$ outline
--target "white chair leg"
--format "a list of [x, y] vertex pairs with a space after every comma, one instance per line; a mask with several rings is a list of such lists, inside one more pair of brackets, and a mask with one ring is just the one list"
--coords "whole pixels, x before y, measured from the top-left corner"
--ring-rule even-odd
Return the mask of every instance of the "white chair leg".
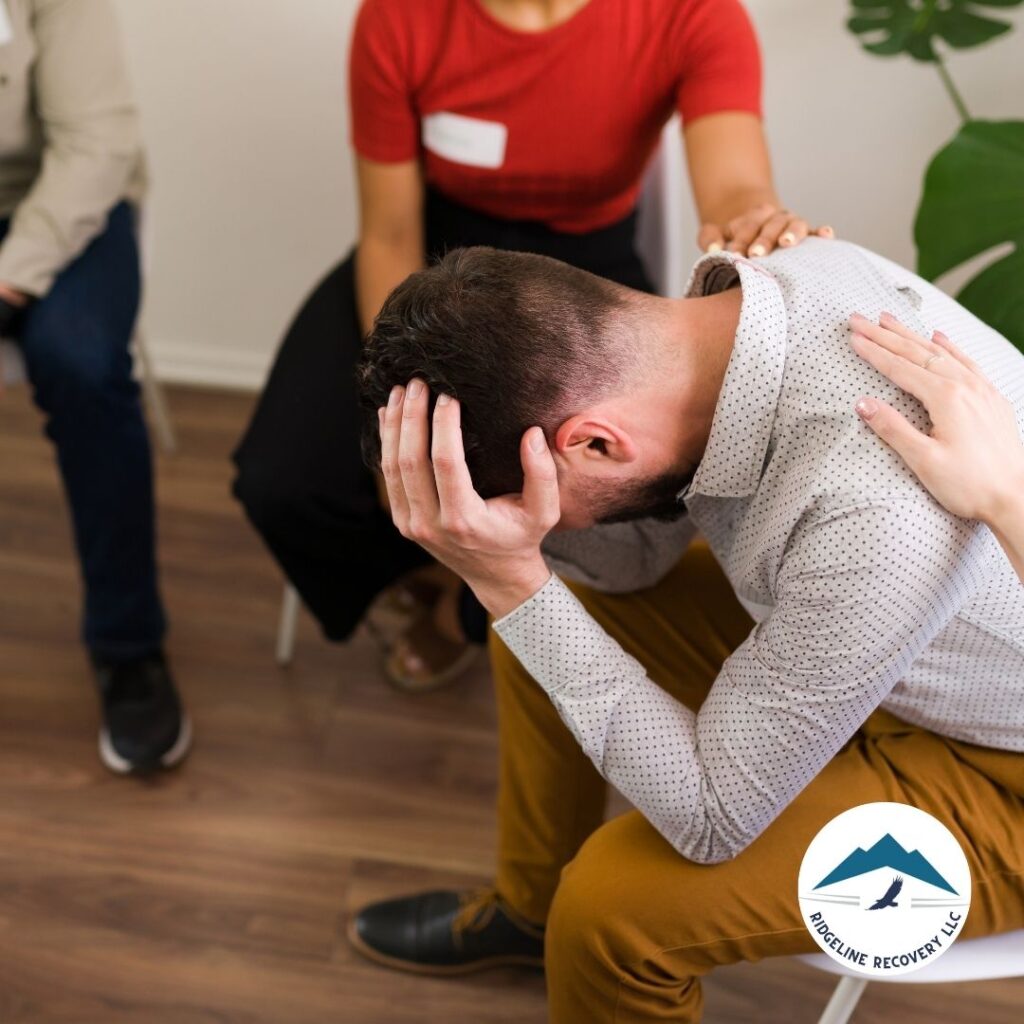
[[23, 382], [25, 378], [25, 370], [20, 351], [13, 341], [0, 337], [0, 389], [17, 385]]
[[822, 1015], [819, 1019], [818, 1024], [847, 1024], [868, 983], [867, 979], [849, 976], [843, 976], [836, 987]]
[[290, 584], [286, 584], [284, 588], [276, 647], [276, 658], [279, 665], [285, 666], [291, 663], [294, 653], [297, 622], [300, 603], [298, 592]]
[[155, 432], [162, 448], [170, 455], [176, 450], [177, 444], [163, 389], [156, 377], [143, 332], [140, 327], [134, 335], [134, 348], [140, 363], [141, 377], [144, 399], [153, 421]]

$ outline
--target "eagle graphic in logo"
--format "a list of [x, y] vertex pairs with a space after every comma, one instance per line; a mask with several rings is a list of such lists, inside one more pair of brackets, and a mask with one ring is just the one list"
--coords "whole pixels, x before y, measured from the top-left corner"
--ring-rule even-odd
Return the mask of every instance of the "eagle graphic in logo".
[[869, 907], [865, 908], [868, 910], [877, 910], [889, 907], [899, 907], [896, 898], [899, 894], [903, 886], [903, 878], [897, 875], [882, 897]]

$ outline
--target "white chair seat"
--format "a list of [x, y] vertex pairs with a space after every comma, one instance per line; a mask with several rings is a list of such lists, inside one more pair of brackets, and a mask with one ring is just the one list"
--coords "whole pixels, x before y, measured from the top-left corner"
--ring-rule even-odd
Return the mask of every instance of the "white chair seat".
[[824, 954], [803, 955], [796, 958], [812, 967], [839, 976], [840, 980], [817, 1024], [848, 1024], [869, 981], [877, 981], [885, 983], [922, 984], [989, 980], [1024, 977], [1024, 929], [998, 935], [958, 942], [941, 957], [925, 967], [911, 973], [882, 978], [873, 978], [853, 972]]
[[[916, 971], [885, 978], [868, 978], [870, 982], [881, 981], [888, 983], [938, 983], [996, 979], [1011, 977], [1024, 977], [1024, 929], [998, 935], [958, 941], [938, 959]], [[822, 953], [797, 957], [808, 965], [832, 974], [863, 978], [864, 976], [846, 968], [826, 955]]]

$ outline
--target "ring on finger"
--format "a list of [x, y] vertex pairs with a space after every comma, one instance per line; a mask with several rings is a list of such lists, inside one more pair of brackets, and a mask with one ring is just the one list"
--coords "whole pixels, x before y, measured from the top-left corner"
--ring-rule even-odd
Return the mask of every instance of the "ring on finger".
[[930, 356], [923, 364], [923, 369], [928, 370], [931, 364], [935, 361], [943, 358], [943, 354], [939, 353], [935, 353]]

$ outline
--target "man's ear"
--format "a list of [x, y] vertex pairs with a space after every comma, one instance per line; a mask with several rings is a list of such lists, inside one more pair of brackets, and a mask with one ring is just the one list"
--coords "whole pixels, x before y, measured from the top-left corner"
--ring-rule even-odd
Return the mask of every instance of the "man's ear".
[[622, 463], [633, 462], [638, 456], [637, 447], [631, 435], [608, 417], [583, 413], [566, 420], [556, 431], [554, 449], [556, 453], [570, 460], [609, 460]]

